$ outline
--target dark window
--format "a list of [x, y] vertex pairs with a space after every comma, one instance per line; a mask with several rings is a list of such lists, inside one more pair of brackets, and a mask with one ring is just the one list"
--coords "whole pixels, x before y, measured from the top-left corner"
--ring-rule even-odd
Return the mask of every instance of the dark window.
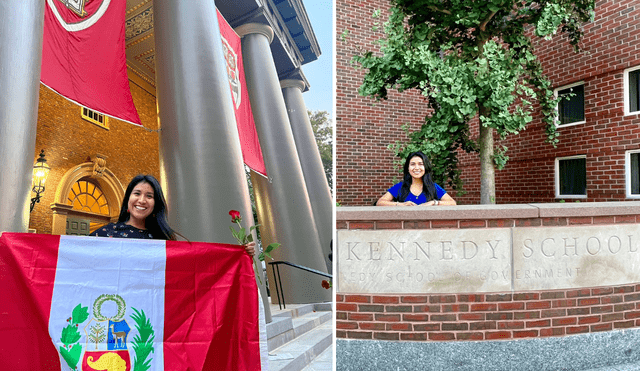
[[584, 85], [580, 85], [558, 91], [558, 97], [561, 98], [558, 104], [558, 115], [559, 125], [565, 125], [577, 122], [585, 121], [584, 114]]
[[560, 196], [569, 195], [586, 195], [586, 158], [574, 158], [572, 159], [563, 159], [559, 160], [559, 190]]
[[628, 77], [629, 81], [629, 112], [635, 112], [640, 111], [640, 70], [637, 70], [630, 72]]
[[639, 161], [640, 157], [640, 153], [630, 153], [630, 193], [633, 195], [640, 195], [640, 165]]

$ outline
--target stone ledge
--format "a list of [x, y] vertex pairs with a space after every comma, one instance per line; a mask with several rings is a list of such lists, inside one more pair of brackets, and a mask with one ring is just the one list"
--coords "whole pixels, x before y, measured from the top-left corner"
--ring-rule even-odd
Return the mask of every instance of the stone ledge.
[[432, 220], [513, 219], [576, 217], [627, 215], [640, 215], [640, 201], [624, 201], [620, 202], [561, 203], [532, 204], [467, 205], [430, 207], [425, 206], [409, 207], [396, 206], [390, 207], [375, 206], [367, 207], [336, 207], [336, 221], [372, 221], [376, 220], [395, 221]]
[[624, 201], [622, 202], [606, 202], [574, 203], [557, 203], [535, 204], [529, 204], [538, 209], [540, 218], [559, 217], [581, 217], [604, 216], [627, 215], [636, 215], [640, 214], [640, 201]]
[[[536, 218], [539, 214], [537, 208], [524, 204], [511, 204], [509, 205], [476, 205], [442, 206], [435, 207], [425, 206], [407, 207], [399, 206], [385, 207], [381, 206], [363, 207], [336, 207], [336, 221], [377, 220], [402, 220], [406, 221], [415, 220], [449, 220], [472, 219], [493, 219], [516, 218]], [[640, 205], [638, 209], [640, 214]]]

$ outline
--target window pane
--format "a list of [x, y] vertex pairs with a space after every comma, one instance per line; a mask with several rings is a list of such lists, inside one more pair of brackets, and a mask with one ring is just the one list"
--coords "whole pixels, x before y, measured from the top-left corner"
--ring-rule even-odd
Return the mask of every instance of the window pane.
[[631, 112], [635, 112], [640, 110], [640, 96], [639, 92], [640, 70], [637, 70], [629, 73], [629, 100], [630, 104], [629, 111]]
[[576, 159], [559, 160], [559, 173], [560, 195], [586, 195], [586, 158], [580, 158]]
[[630, 169], [631, 175], [630, 173], [631, 183], [631, 194], [638, 195], [640, 194], [640, 178], [639, 159], [640, 153], [632, 153], [630, 156]]
[[[580, 85], [574, 87], [558, 91], [558, 97], [564, 97], [558, 104], [558, 110], [560, 125], [564, 125], [576, 122], [584, 121], [584, 85]], [[570, 94], [572, 94], [572, 96], [568, 98], [565, 97]]]

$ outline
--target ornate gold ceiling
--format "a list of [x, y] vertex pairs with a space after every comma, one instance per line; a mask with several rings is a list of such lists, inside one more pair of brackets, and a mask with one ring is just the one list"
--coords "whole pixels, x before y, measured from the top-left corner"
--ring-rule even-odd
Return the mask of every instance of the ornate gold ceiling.
[[140, 78], [155, 88], [155, 44], [153, 28], [153, 0], [127, 0], [126, 23], [126, 47], [127, 65], [130, 73]]

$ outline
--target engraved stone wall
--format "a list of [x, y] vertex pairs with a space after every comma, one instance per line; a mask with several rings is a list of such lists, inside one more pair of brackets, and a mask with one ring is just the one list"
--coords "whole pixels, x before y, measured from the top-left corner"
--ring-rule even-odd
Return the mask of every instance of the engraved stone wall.
[[336, 282], [337, 338], [350, 339], [395, 340], [404, 341], [487, 340], [559, 336], [606, 331], [640, 326], [640, 202], [615, 203], [583, 203], [579, 205], [499, 205], [401, 209], [379, 207], [357, 208], [342, 207], [337, 209], [337, 271]]

